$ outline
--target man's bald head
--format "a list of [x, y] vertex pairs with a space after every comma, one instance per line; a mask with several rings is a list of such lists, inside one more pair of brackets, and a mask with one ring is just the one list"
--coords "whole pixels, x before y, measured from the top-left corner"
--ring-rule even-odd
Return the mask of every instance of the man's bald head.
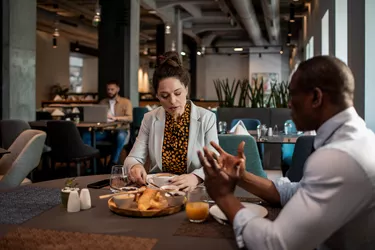
[[349, 67], [342, 61], [335, 57], [329, 56], [317, 56], [301, 63], [298, 68], [293, 77], [296, 77], [298, 88], [309, 90], [316, 88], [322, 89], [322, 92], [326, 93], [333, 105], [352, 105], [354, 97], [355, 83], [354, 77]]
[[353, 105], [353, 101], [355, 84], [353, 74], [347, 65], [337, 58], [329, 56], [318, 56], [303, 62], [299, 65], [297, 70], [293, 75], [289, 87], [290, 97], [289, 106], [291, 110], [293, 120], [298, 130], [316, 130], [321, 124], [334, 115]]

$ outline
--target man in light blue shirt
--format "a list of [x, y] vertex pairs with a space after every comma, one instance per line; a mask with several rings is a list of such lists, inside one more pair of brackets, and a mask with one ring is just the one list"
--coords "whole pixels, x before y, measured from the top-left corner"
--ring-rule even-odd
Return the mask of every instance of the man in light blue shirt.
[[[304, 167], [304, 175], [299, 183], [291, 183], [286, 177], [273, 182], [244, 171], [245, 158], [243, 153], [244, 143], [240, 143], [237, 156], [229, 155], [216, 145], [218, 156], [204, 148], [205, 155], [199, 152], [200, 159], [206, 174], [205, 184], [209, 193], [233, 225], [238, 246], [250, 249], [286, 249], [290, 250], [311, 249], [375, 249], [375, 137], [373, 132], [367, 128], [365, 122], [358, 115], [353, 107], [354, 79], [352, 72], [343, 62], [333, 57], [319, 56], [301, 63], [293, 76], [289, 87], [291, 115], [299, 131], [317, 130], [317, 134], [314, 143], [315, 152], [309, 157]], [[232, 193], [237, 185], [273, 204], [283, 205], [283, 209], [275, 221], [255, 217], [251, 211], [245, 209]]]

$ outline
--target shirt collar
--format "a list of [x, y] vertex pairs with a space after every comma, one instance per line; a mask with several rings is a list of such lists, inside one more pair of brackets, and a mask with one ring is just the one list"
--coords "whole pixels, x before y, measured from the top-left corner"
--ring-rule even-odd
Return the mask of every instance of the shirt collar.
[[357, 112], [356, 112], [354, 107], [351, 107], [346, 109], [335, 115], [322, 124], [317, 131], [317, 134], [314, 140], [314, 148], [317, 149], [322, 146], [323, 146], [326, 141], [330, 138], [335, 131], [345, 123], [354, 118], [358, 116]]

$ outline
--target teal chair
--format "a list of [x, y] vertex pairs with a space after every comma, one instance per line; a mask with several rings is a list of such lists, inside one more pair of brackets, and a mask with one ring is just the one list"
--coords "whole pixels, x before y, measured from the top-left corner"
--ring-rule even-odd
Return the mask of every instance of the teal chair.
[[[285, 176], [286, 172], [290, 167], [292, 164], [292, 159], [294, 151], [295, 145], [293, 144], [283, 144], [281, 145], [282, 159], [282, 168], [283, 176]], [[296, 126], [292, 120], [288, 120], [285, 122], [290, 122], [292, 125], [291, 129], [291, 133], [295, 133], [296, 135], [297, 131]]]
[[254, 138], [251, 136], [246, 135], [220, 134], [219, 137], [219, 143], [222, 148], [228, 153], [233, 155], [237, 155], [237, 149], [239, 144], [243, 141], [245, 141], [246, 171], [250, 172], [258, 176], [262, 177], [267, 178], [267, 174], [263, 169], [259, 155], [257, 144]]

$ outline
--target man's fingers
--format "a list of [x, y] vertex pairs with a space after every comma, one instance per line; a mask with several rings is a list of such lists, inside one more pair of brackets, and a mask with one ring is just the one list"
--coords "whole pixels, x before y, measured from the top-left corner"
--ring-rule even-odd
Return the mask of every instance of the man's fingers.
[[209, 143], [218, 151], [220, 155], [226, 153], [218, 144], [212, 141]]
[[207, 148], [204, 148], [205, 154], [208, 161], [211, 166], [211, 168], [212, 168], [216, 171], [221, 171], [221, 169], [217, 162], [212, 155], [208, 150]]
[[238, 157], [243, 158], [245, 158], [244, 149], [245, 145], [245, 141], [242, 141], [239, 145], [237, 150], [238, 154]]
[[214, 173], [213, 170], [210, 164], [204, 156], [202, 152], [200, 151], [198, 151], [198, 156], [200, 160], [200, 162], [203, 167], [205, 174], [210, 176], [215, 174]]

